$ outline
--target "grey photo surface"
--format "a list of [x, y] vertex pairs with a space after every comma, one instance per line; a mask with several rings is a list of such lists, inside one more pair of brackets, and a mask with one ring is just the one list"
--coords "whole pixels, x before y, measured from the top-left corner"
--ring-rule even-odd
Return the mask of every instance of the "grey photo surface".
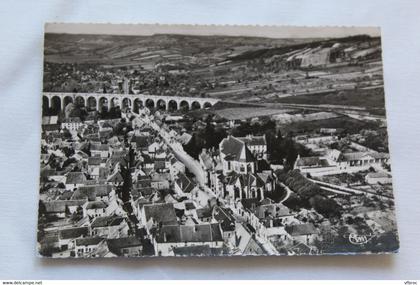
[[311, 27], [91, 24], [45, 24], [39, 199], [37, 247], [39, 257], [76, 258], [182, 256], [314, 255], [396, 253], [399, 247], [387, 130], [380, 28], [371, 27]]

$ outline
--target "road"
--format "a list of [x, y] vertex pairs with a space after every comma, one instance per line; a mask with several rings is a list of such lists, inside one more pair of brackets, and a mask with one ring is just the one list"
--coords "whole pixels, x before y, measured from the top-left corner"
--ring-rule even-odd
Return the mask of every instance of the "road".
[[[159, 134], [165, 142], [172, 150], [175, 155], [189, 170], [189, 171], [195, 175], [196, 179], [200, 186], [200, 190], [207, 195], [208, 199], [214, 198], [218, 198], [212, 190], [205, 184], [206, 176], [204, 171], [198, 161], [185, 152], [181, 144], [178, 142], [167, 132], [161, 128], [146, 115], [144, 118], [134, 113], [131, 114], [136, 117], [144, 123], [152, 128], [159, 133]], [[270, 241], [261, 236], [257, 233], [255, 237], [257, 242], [261, 245], [268, 254], [273, 255], [278, 255], [279, 253], [274, 246]], [[285, 198], [281, 202], [285, 201], [289, 198], [291, 191], [286, 185], [282, 185], [287, 191]], [[217, 199], [222, 206], [226, 206], [224, 199]]]
[[131, 115], [135, 116], [144, 123], [158, 132], [161, 137], [165, 142], [168, 147], [172, 150], [178, 160], [179, 159], [186, 167], [190, 172], [194, 174], [196, 180], [200, 186], [200, 189], [203, 191], [211, 198], [216, 196], [211, 189], [205, 184], [206, 178], [205, 180], [206, 175], [199, 162], [185, 152], [181, 144], [174, 139], [170, 134], [158, 126], [155, 122], [151, 120], [149, 116], [146, 116], [143, 118], [137, 114], [131, 112]]

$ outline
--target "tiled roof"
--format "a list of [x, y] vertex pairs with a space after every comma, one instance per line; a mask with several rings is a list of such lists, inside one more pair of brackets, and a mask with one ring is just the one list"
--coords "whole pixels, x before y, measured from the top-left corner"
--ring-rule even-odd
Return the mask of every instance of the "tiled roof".
[[93, 185], [83, 186], [79, 187], [76, 191], [74, 191], [72, 198], [73, 200], [78, 199], [83, 199], [87, 198], [89, 201], [93, 201], [98, 197], [108, 196], [110, 192], [111, 192], [113, 187], [110, 185], [102, 184], [100, 185]]
[[116, 215], [111, 216], [99, 217], [98, 217], [94, 219], [91, 225], [92, 228], [99, 227], [103, 227], [120, 225], [124, 220], [124, 218]]
[[206, 242], [223, 241], [223, 239], [219, 224], [199, 224], [195, 225], [172, 225], [162, 226], [156, 237], [156, 241], [160, 243], [172, 243], [195, 242]]
[[76, 239], [76, 246], [83, 246], [96, 245], [100, 243], [100, 242], [104, 240], [103, 238], [95, 237], [87, 237], [85, 238], [80, 238]]
[[86, 206], [86, 209], [102, 209], [107, 208], [108, 204], [102, 201], [91, 201], [93, 202], [88, 202]]
[[220, 145], [220, 151], [225, 154], [226, 158], [229, 159], [237, 161], [248, 162], [252, 162], [256, 160], [244, 142], [232, 136], [230, 136], [224, 139], [223, 139]]
[[179, 173], [178, 178], [176, 181], [176, 182], [182, 190], [184, 193], [188, 193], [192, 191], [196, 186], [196, 184], [192, 181], [183, 173]]
[[89, 157], [88, 160], [88, 165], [100, 165], [102, 161], [102, 158], [100, 157]]
[[119, 254], [120, 250], [126, 248], [142, 246], [142, 242], [139, 238], [132, 236], [131, 237], [127, 237], [112, 239], [108, 239], [107, 242], [108, 247], [110, 251]]
[[84, 184], [86, 181], [87, 180], [85, 174], [81, 172], [69, 172], [66, 176], [66, 184]]
[[367, 152], [354, 152], [350, 153], [343, 153], [342, 156], [346, 161], [357, 160], [362, 160], [369, 156], [373, 158], [374, 159], [387, 159], [389, 158], [389, 154], [387, 153]]
[[213, 210], [213, 216], [221, 225], [222, 230], [225, 231], [234, 231], [235, 229], [235, 220], [232, 215], [232, 210], [223, 208], [216, 206], [215, 206]]
[[156, 203], [158, 204], [153, 204], [145, 205], [144, 208], [146, 222], [152, 219], [157, 223], [168, 224], [173, 224], [177, 222], [175, 211], [173, 204], [165, 203]]
[[315, 156], [316, 157], [301, 157], [297, 159], [296, 165], [299, 166], [328, 166], [328, 162], [326, 160]]
[[44, 202], [45, 208], [47, 213], [56, 213], [65, 212], [66, 208], [67, 205], [67, 207], [74, 206], [81, 206], [87, 201], [85, 200], [56, 200], [52, 201], [48, 201]]
[[77, 227], [73, 228], [63, 229], [59, 231], [59, 235], [60, 239], [73, 239], [78, 237], [87, 236], [89, 232], [89, 231], [88, 227]]

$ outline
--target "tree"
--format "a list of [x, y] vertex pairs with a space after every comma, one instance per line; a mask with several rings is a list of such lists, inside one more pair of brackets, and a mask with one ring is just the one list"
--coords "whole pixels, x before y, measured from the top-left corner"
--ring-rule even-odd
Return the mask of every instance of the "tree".
[[317, 212], [327, 218], [340, 217], [341, 215], [341, 208], [334, 200], [330, 199], [327, 198], [321, 195], [317, 195], [313, 197], [312, 197], [310, 201], [311, 204]]

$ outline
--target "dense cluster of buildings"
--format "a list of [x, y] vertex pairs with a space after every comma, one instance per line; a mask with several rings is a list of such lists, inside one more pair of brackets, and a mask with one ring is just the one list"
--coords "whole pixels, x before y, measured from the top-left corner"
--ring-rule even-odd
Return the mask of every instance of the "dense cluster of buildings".
[[[371, 169], [378, 172], [387, 172], [386, 168], [390, 166], [389, 153], [379, 152], [359, 144], [346, 138], [340, 138], [336, 135], [325, 135], [321, 131], [319, 135], [306, 135], [296, 137], [296, 141], [312, 150], [315, 156], [305, 157], [298, 157], [295, 163], [294, 168], [313, 177], [347, 173], [354, 173]], [[331, 148], [332, 144], [346, 144], [341, 150], [335, 148]], [[376, 172], [376, 176], [381, 175]], [[371, 172], [370, 176], [374, 175]]]

